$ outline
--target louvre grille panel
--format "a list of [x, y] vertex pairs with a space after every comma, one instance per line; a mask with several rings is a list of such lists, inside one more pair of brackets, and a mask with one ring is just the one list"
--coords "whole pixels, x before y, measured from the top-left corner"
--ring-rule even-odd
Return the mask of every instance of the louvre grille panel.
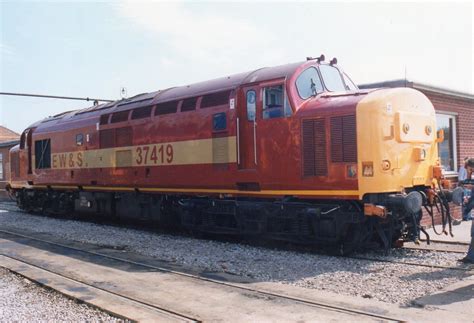
[[314, 124], [313, 120], [303, 120], [302, 127], [302, 135], [303, 157], [303, 176], [315, 176], [315, 153], [314, 128]]
[[351, 115], [347, 116], [343, 116], [343, 158], [344, 162], [357, 162], [357, 147], [356, 120], [355, 115]]
[[357, 162], [357, 155], [356, 120], [355, 115], [347, 115], [349, 116], [333, 117], [331, 119], [331, 158], [332, 162]]
[[343, 162], [343, 128], [342, 117], [331, 117], [330, 121], [331, 127], [331, 158], [332, 162]]
[[100, 142], [100, 148], [110, 148], [114, 147], [115, 143], [114, 141], [115, 129], [108, 129], [104, 130], [100, 130], [99, 134]]
[[314, 120], [304, 120], [302, 124], [302, 138], [303, 160], [303, 176], [327, 176], [328, 172], [326, 146], [326, 128], [324, 119], [316, 119]]
[[130, 127], [122, 127], [124, 128], [119, 128], [115, 129], [115, 142], [117, 147], [131, 146], [132, 144], [132, 128]]
[[327, 176], [328, 171], [327, 167], [326, 144], [326, 134], [325, 123], [324, 119], [314, 120], [314, 140], [315, 162], [315, 176]]

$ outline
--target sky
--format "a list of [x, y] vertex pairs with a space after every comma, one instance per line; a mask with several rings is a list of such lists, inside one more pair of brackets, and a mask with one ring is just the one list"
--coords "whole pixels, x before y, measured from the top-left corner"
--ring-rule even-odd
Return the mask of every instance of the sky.
[[[467, 2], [293, 2], [163, 2], [139, 1], [88, 2], [84, 1], [68, 2], [41, 1], [31, 2], [0, 0], [0, 92], [13, 92], [110, 99], [120, 99], [120, 89], [125, 86], [128, 96], [238, 73], [266, 66], [280, 65], [304, 60], [308, 56], [318, 56], [323, 52], [327, 58], [337, 57], [339, 66], [358, 84], [403, 78], [473, 94], [473, 2]], [[0, 124], [19, 133], [35, 121], [61, 112], [90, 106], [91, 102], [0, 96]]]

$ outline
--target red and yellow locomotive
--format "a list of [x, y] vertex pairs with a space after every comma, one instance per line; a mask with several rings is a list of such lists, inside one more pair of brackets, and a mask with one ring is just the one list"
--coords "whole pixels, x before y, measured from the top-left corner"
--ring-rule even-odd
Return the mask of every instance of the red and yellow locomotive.
[[422, 206], [432, 205], [436, 197], [442, 197], [442, 206], [448, 209], [447, 200], [458, 199], [459, 192], [441, 191], [435, 185], [440, 169], [437, 165], [437, 140], [435, 112], [431, 103], [422, 93], [408, 88], [359, 90], [333, 59], [328, 65], [322, 57], [303, 62], [253, 71], [204, 82], [138, 95], [131, 98], [56, 115], [33, 124], [22, 133], [20, 145], [11, 150], [12, 179], [9, 187], [24, 210], [57, 213], [77, 212], [124, 218], [137, 217], [165, 224], [174, 223], [197, 231], [224, 234], [255, 235], [300, 242], [340, 244], [351, 248], [367, 242], [380, 241], [387, 247], [398, 238], [417, 239]]

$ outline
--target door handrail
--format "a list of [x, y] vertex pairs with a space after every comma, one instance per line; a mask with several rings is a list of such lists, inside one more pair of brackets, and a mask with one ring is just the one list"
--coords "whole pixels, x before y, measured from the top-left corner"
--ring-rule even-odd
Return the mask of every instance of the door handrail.
[[236, 125], [237, 129], [236, 133], [237, 145], [237, 164], [240, 165], [240, 124], [238, 116], [236, 119]]

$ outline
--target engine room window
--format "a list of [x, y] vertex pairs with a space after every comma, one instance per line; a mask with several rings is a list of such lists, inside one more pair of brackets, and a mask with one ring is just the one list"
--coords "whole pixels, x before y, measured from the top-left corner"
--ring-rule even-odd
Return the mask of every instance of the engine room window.
[[227, 122], [226, 113], [224, 112], [220, 113], [218, 113], [213, 115], [213, 129], [214, 131], [218, 131], [225, 130], [227, 127]]
[[35, 141], [35, 168], [38, 169], [44, 169], [51, 168], [51, 150], [50, 139], [47, 139], [43, 140]]
[[77, 134], [76, 137], [76, 144], [77, 146], [81, 146], [83, 145], [83, 141], [84, 139], [83, 134]]
[[103, 114], [105, 115], [101, 115], [100, 118], [100, 125], [108, 124], [109, 116], [109, 114]]
[[256, 92], [253, 90], [248, 90], [247, 93], [246, 98], [247, 96], [247, 117], [248, 121], [255, 121], [256, 111]]
[[181, 107], [181, 112], [192, 111], [196, 109], [197, 99], [197, 97], [194, 97], [190, 98], [184, 99]]
[[296, 81], [296, 85], [299, 96], [303, 99], [306, 99], [319, 93], [323, 92], [323, 88], [321, 80], [317, 71], [315, 67], [310, 67], [304, 71], [300, 74]]
[[345, 85], [344, 84], [340, 73], [338, 69], [332, 66], [328, 65], [320, 65], [319, 68], [325, 85], [328, 91], [346, 91]]
[[143, 107], [132, 110], [132, 114], [131, 119], [134, 120], [144, 118], [149, 118], [151, 115], [151, 113], [153, 106], [146, 106], [144, 107]]
[[111, 121], [109, 122], [114, 123], [115, 123], [127, 121], [129, 116], [130, 110], [126, 110], [128, 111], [123, 111], [117, 112], [112, 114]]
[[455, 116], [446, 114], [436, 114], [437, 128], [438, 131], [443, 129], [444, 133], [444, 141], [438, 144], [438, 152], [441, 164], [441, 165], [445, 171], [457, 171], [456, 145], [456, 141]]
[[170, 102], [166, 102], [157, 104], [155, 111], [155, 116], [158, 115], [162, 115], [176, 113], [177, 111], [178, 101], [168, 101]]
[[217, 106], [222, 105], [228, 105], [229, 102], [230, 90], [220, 92], [204, 95], [201, 102], [200, 108], [205, 108]]
[[288, 101], [284, 91], [283, 84], [280, 85], [267, 87], [264, 88], [263, 115], [263, 119], [268, 119], [282, 117], [291, 115], [291, 108]]

